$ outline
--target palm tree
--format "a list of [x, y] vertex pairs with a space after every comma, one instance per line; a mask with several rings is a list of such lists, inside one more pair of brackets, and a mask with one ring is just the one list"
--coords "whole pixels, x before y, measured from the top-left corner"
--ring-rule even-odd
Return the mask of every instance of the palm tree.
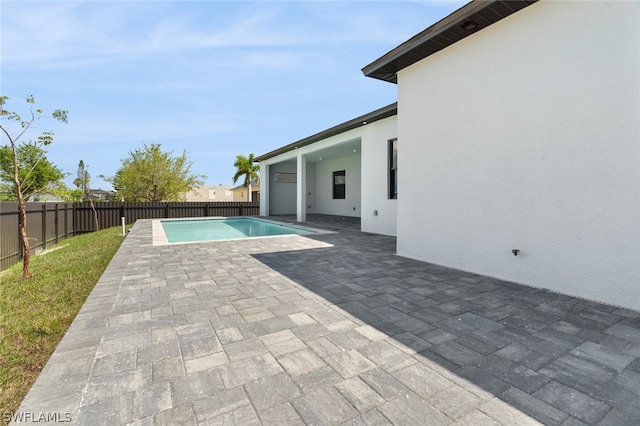
[[233, 182], [235, 185], [239, 178], [244, 177], [244, 184], [248, 189], [248, 201], [251, 202], [252, 198], [251, 184], [252, 180], [257, 180], [258, 178], [259, 165], [254, 164], [254, 154], [250, 153], [248, 157], [241, 155], [237, 155], [234, 165], [236, 168], [236, 172], [233, 178]]

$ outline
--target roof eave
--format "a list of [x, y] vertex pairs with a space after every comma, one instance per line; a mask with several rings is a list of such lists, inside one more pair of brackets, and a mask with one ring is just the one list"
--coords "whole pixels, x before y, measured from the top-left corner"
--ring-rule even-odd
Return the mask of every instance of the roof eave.
[[[412, 64], [417, 62], [465, 38], [538, 1], [533, 0], [506, 1], [502, 0], [474, 0], [429, 27], [363, 68], [362, 72], [366, 76], [397, 84], [397, 72]], [[477, 16], [483, 11], [495, 5], [506, 5], [507, 13], [491, 16], [488, 20], [486, 16], [473, 22], [478, 26], [462, 34], [457, 28]], [[455, 37], [451, 37], [447, 43], [435, 42], [434, 38], [442, 35], [455, 33]], [[431, 53], [416, 52], [417, 48], [428, 45], [430, 43], [434, 45], [430, 47]]]

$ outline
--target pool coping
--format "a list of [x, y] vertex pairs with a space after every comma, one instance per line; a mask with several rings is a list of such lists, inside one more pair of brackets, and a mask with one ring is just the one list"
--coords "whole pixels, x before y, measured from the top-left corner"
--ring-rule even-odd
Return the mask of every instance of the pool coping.
[[235, 238], [208, 240], [203, 240], [179, 242], [169, 242], [161, 223], [163, 221], [201, 221], [213, 219], [251, 219], [265, 222], [276, 225], [292, 227], [310, 231], [314, 235], [327, 234], [336, 233], [334, 231], [297, 224], [292, 224], [280, 221], [268, 219], [262, 216], [210, 216], [208, 217], [178, 218], [171, 218], [151, 219], [152, 235], [152, 246], [180, 245], [183, 244], [226, 242], [239, 240], [252, 239], [277, 238], [288, 237], [292, 235], [299, 235], [303, 236], [307, 234], [287, 234], [267, 236], [260, 236], [240, 238]]

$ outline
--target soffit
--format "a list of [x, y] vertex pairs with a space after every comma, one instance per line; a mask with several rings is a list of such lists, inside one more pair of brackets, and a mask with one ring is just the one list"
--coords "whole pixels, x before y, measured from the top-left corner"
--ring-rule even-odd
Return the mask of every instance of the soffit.
[[254, 158], [255, 162], [263, 161], [276, 156], [314, 143], [345, 132], [371, 123], [382, 119], [397, 115], [397, 102], [389, 105], [369, 113], [348, 121], [295, 142]]
[[410, 39], [362, 69], [362, 71], [366, 76], [390, 82], [397, 83], [397, 72], [475, 33], [524, 8], [539, 0], [509, 0], [505, 1], [477, 0], [469, 3]]

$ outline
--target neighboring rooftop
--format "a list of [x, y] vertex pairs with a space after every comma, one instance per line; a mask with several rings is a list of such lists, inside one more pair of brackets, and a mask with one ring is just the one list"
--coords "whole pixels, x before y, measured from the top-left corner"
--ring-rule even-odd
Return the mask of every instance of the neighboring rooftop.
[[362, 69], [362, 71], [366, 76], [397, 84], [397, 72], [453, 44], [536, 2], [538, 0], [512, 0], [506, 1], [476, 0], [469, 3], [410, 39]]
[[[250, 183], [252, 187], [252, 191], [256, 191], [259, 186], [259, 184], [258, 179], [252, 179]], [[234, 191], [247, 188], [247, 187], [244, 183], [229, 189], [232, 191]]]

